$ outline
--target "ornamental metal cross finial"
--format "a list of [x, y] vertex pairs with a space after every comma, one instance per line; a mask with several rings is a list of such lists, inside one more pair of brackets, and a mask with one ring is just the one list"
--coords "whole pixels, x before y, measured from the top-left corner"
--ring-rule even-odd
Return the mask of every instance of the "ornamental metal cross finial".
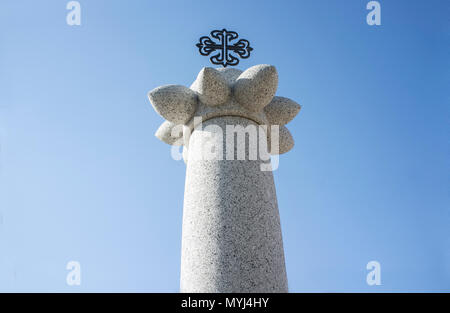
[[217, 39], [219, 43], [217, 43], [207, 36], [202, 36], [196, 45], [199, 49], [200, 54], [204, 56], [209, 56], [213, 51], [218, 51], [218, 53], [210, 57], [210, 61], [214, 64], [226, 67], [229, 65], [233, 66], [239, 64], [239, 59], [232, 54], [232, 51], [244, 59], [249, 57], [252, 50], [249, 41], [245, 39], [241, 39], [233, 44], [230, 42], [238, 38], [238, 33], [224, 29], [223, 29], [221, 30], [213, 30], [211, 33], [211, 37]]

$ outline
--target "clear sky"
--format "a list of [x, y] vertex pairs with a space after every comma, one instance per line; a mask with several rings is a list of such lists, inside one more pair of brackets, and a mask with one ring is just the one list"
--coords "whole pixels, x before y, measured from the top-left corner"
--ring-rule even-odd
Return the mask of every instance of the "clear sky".
[[[289, 127], [296, 142], [294, 149], [280, 157], [280, 168], [274, 172], [280, 210], [290, 292], [450, 291], [449, 135], [449, 1], [381, 0], [381, 26], [369, 26], [366, 22], [368, 0], [250, 1], [104, 1], [81, 0], [81, 26], [66, 25], [66, 0], [42, 1], [3, 0], [0, 4], [0, 291], [117, 291], [178, 292], [179, 286], [182, 212], [185, 170], [184, 162], [171, 160], [169, 146], [153, 137], [162, 120], [151, 108], [145, 93], [162, 84], [190, 84], [203, 66], [211, 66], [207, 57], [201, 57], [194, 45], [200, 36], [224, 27], [237, 32], [252, 43], [252, 56], [238, 64], [241, 69], [264, 63], [276, 65], [279, 75], [278, 95], [294, 99], [304, 107]], [[66, 285], [66, 263], [77, 260], [81, 266], [81, 286]], [[373, 259], [381, 264], [381, 286], [368, 286], [366, 264]]]

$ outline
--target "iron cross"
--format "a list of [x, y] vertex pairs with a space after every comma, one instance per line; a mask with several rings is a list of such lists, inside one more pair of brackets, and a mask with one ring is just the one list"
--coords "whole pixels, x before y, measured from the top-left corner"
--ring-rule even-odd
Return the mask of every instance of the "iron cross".
[[218, 51], [218, 53], [210, 57], [210, 61], [214, 64], [225, 67], [228, 65], [233, 66], [239, 64], [239, 59], [231, 53], [234, 53], [244, 59], [249, 57], [252, 50], [249, 41], [245, 39], [241, 39], [233, 44], [231, 42], [239, 37], [236, 32], [223, 30], [214, 30], [210, 33], [212, 38], [219, 40], [216, 42], [208, 36], [202, 36], [196, 45], [199, 49], [200, 54], [204, 56], [209, 56], [213, 51]]

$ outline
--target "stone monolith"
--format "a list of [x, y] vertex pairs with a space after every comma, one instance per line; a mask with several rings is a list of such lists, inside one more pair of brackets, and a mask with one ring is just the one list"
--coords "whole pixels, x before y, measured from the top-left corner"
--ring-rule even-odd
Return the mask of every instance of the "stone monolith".
[[301, 106], [287, 98], [275, 96], [278, 83], [278, 73], [273, 65], [256, 65], [243, 72], [234, 68], [203, 68], [190, 88], [179, 85], [162, 86], [151, 91], [149, 97], [154, 109], [166, 120], [156, 132], [156, 137], [178, 149], [182, 146], [182, 155], [187, 167], [183, 215], [180, 292], [288, 292], [288, 287], [279, 214], [270, 155], [274, 158], [290, 150], [294, 144], [293, 138], [285, 125], [295, 117]]

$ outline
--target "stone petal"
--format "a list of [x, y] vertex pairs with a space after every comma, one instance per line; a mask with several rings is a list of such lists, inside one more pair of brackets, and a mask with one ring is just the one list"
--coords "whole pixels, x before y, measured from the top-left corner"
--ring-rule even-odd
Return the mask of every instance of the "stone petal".
[[273, 125], [284, 125], [291, 121], [298, 113], [302, 107], [297, 103], [289, 98], [275, 96], [272, 100], [264, 109], [264, 111], [270, 124]]
[[197, 104], [197, 96], [195, 92], [184, 86], [178, 85], [167, 85], [165, 86], [159, 87], [149, 92], [148, 97], [155, 111], [167, 120], [176, 124], [184, 124], [188, 122], [195, 112]]
[[289, 151], [293, 148], [294, 144], [294, 140], [289, 130], [284, 126], [279, 126], [278, 150], [277, 152], [277, 148], [273, 141], [276, 138], [273, 138], [273, 133], [272, 131], [272, 135], [269, 139], [270, 149], [270, 153], [273, 155], [279, 154], [283, 154]]
[[273, 98], [277, 89], [278, 81], [278, 75], [275, 67], [270, 65], [258, 65], [251, 67], [242, 73], [238, 78], [234, 86], [234, 98], [243, 106], [249, 110], [255, 112], [261, 111]]
[[182, 125], [178, 124], [178, 125], [168, 121], [166, 121], [162, 123], [162, 124], [158, 129], [155, 134], [156, 137], [162, 141], [170, 145], [180, 146], [183, 145], [183, 129]]
[[227, 82], [220, 72], [213, 68], [205, 67], [200, 72], [195, 83], [190, 87], [195, 91], [197, 91], [200, 101], [205, 104], [209, 106], [217, 106], [222, 104], [226, 102], [231, 92], [231, 90]]

